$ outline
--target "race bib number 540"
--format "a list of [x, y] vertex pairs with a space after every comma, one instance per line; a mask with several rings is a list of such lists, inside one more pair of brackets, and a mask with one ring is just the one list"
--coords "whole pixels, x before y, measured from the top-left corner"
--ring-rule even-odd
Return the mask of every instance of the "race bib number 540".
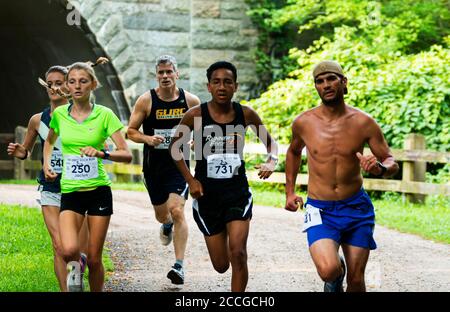
[[65, 172], [65, 178], [72, 180], [83, 180], [90, 179], [98, 177], [98, 159], [95, 157], [85, 157], [70, 155], [72, 156], [66, 156], [64, 160]]
[[51, 166], [52, 167], [54, 172], [60, 174], [58, 173], [62, 173], [63, 160], [62, 153], [60, 150], [55, 150], [57, 149], [53, 150], [50, 162]]

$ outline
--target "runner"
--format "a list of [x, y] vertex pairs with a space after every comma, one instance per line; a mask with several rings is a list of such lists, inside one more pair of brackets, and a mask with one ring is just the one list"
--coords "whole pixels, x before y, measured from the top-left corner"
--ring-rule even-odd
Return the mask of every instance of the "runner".
[[[55, 142], [55, 148], [51, 157], [51, 162], [53, 169], [57, 174], [57, 178], [52, 182], [47, 182], [41, 169], [38, 179], [40, 195], [38, 202], [41, 206], [45, 224], [52, 240], [52, 245], [54, 257], [54, 268], [61, 292], [67, 291], [66, 279], [67, 275], [66, 263], [62, 256], [61, 244], [59, 232], [59, 218], [61, 197], [60, 182], [62, 166], [61, 143], [59, 139]], [[43, 111], [32, 116], [29, 121], [26, 135], [23, 144], [15, 143], [10, 143], [7, 148], [8, 155], [24, 160], [30, 156], [34, 146], [37, 137], [39, 137], [42, 148], [49, 132], [49, 125], [54, 109], [67, 103], [67, 99], [59, 94], [58, 90], [62, 89], [65, 93], [65, 76], [67, 73], [67, 68], [62, 66], [51, 66], [45, 74], [45, 83], [50, 101], [50, 106]], [[80, 248], [84, 262], [86, 258], [88, 237], [87, 223], [84, 222], [79, 234]]]
[[[98, 81], [91, 66], [85, 63], [75, 63], [70, 66], [66, 76], [68, 90], [74, 104], [62, 105], [54, 110], [47, 139], [44, 145], [44, 173], [46, 180], [53, 181], [58, 177], [50, 165], [52, 152], [57, 138], [61, 138], [62, 153], [64, 160], [61, 181], [61, 211], [59, 219], [61, 241], [64, 260], [69, 263], [68, 291], [82, 291], [85, 265], [81, 260], [80, 245], [78, 234], [87, 213], [87, 219], [89, 230], [88, 254], [87, 263], [89, 270], [89, 282], [91, 291], [102, 291], [104, 283], [104, 270], [102, 262], [102, 251], [110, 219], [113, 212], [111, 191], [110, 186], [111, 182], [103, 167], [102, 159], [108, 159], [121, 162], [130, 162], [132, 158], [122, 134], [120, 132], [123, 126], [115, 114], [108, 108], [91, 102], [91, 95], [98, 85]], [[110, 152], [102, 148], [108, 136], [112, 138], [118, 150]]]
[[[155, 213], [156, 219], [162, 224], [160, 230], [160, 238], [163, 245], [169, 245], [173, 237], [173, 242], [175, 254], [175, 262], [167, 275], [173, 284], [184, 284], [184, 272], [183, 265], [188, 235], [188, 228], [184, 214], [184, 207], [188, 194], [186, 182], [175, 166], [168, 151], [168, 147], [176, 127], [187, 110], [196, 105], [200, 104], [200, 98], [176, 86], [176, 81], [179, 76], [176, 59], [172, 56], [164, 55], [156, 59], [156, 76], [158, 83], [158, 87], [146, 92], [138, 98], [130, 119], [127, 133], [129, 138], [136, 143], [144, 143], [144, 159], [143, 164], [144, 182], [149, 194]], [[143, 126], [143, 132], [138, 130]]]
[[[228, 62], [221, 61], [213, 64], [207, 69], [208, 89], [212, 97], [210, 101], [190, 109], [181, 120], [171, 147], [171, 152], [178, 168], [188, 183], [191, 195], [194, 199], [193, 204], [194, 218], [204, 237], [214, 269], [220, 273], [226, 272], [231, 264], [232, 268], [231, 291], [245, 291], [248, 279], [247, 256], [247, 241], [253, 201], [245, 172], [245, 164], [243, 156], [246, 128], [250, 126], [266, 146], [269, 155], [266, 162], [260, 166], [259, 177], [266, 180], [272, 173], [277, 163], [277, 144], [270, 136], [257, 113], [251, 108], [232, 101], [238, 86], [236, 67]], [[186, 151], [188, 147], [188, 142], [191, 130], [194, 130], [195, 153], [196, 165], [194, 178], [190, 172], [179, 147], [182, 142]]]
[[[323, 61], [314, 67], [313, 74], [316, 89], [322, 100], [321, 105], [303, 113], [294, 120], [292, 127], [293, 137], [286, 156], [286, 210], [294, 211], [303, 206], [303, 199], [295, 194], [295, 181], [301, 162], [301, 153], [304, 147], [307, 148], [309, 176], [304, 228], [307, 234], [311, 255], [320, 277], [325, 282], [324, 291], [329, 292], [342, 292], [347, 265], [347, 291], [366, 291], [364, 274], [370, 251], [377, 247], [373, 238], [374, 222], [374, 208], [369, 197], [362, 186], [363, 180], [360, 172], [361, 168], [366, 172], [379, 177], [390, 177], [398, 171], [398, 167], [379, 127], [375, 120], [367, 114], [344, 103], [344, 96], [347, 92], [347, 80], [340, 65], [333, 61]], [[374, 155], [362, 155], [366, 142]], [[343, 250], [345, 261], [338, 253], [340, 245]]]

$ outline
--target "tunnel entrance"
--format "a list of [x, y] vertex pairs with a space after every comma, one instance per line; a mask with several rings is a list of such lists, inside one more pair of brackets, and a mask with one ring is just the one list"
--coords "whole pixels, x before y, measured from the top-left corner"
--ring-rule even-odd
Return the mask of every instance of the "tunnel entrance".
[[[102, 47], [97, 43], [95, 35], [91, 32], [82, 16], [79, 25], [69, 25], [66, 18], [72, 10], [66, 8], [67, 0], [22, 0], [18, 1], [2, 1], [0, 5], [0, 41], [2, 46], [0, 50], [0, 161], [0, 178], [12, 178], [13, 173], [10, 169], [13, 159], [6, 154], [7, 143], [15, 139], [10, 136], [18, 125], [26, 127], [31, 116], [42, 111], [49, 103], [46, 90], [37, 83], [38, 77], [43, 78], [48, 68], [53, 65], [69, 65], [77, 61], [95, 61], [98, 57], [106, 55]], [[127, 125], [130, 114], [130, 106], [126, 101], [123, 93], [123, 89], [114, 66], [111, 63], [95, 67], [96, 73], [102, 87], [95, 91], [96, 102], [112, 109], [123, 123]], [[38, 159], [40, 154], [40, 148], [37, 144], [32, 159]]]
[[[30, 117], [35, 113], [42, 111], [49, 104], [47, 95], [44, 88], [37, 83], [38, 76], [43, 78], [46, 71], [51, 65], [69, 65], [77, 61], [94, 61], [100, 56], [107, 56], [102, 48], [96, 41], [95, 37], [91, 32], [81, 17], [81, 25], [68, 25], [67, 16], [71, 11], [66, 8], [67, 1], [53, 0], [21, 0], [19, 1], [3, 1], [0, 5], [0, 41], [2, 45], [0, 52], [0, 64], [1, 68], [0, 83], [0, 133], [12, 133], [17, 125], [26, 126]], [[96, 66], [95, 70], [102, 87], [95, 91], [96, 102], [112, 109], [123, 122], [127, 123], [130, 113], [130, 108], [124, 97], [122, 87], [115, 70], [111, 64]]]

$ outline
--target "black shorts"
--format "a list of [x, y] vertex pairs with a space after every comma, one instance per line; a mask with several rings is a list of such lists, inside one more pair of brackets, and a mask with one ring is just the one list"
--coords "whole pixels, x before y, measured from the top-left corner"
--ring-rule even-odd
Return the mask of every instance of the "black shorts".
[[73, 211], [80, 214], [84, 216], [86, 214], [93, 216], [109, 216], [113, 214], [113, 204], [111, 188], [108, 186], [100, 186], [95, 189], [90, 191], [82, 191], [67, 193], [63, 193], [61, 197], [61, 204], [60, 211], [68, 210]]
[[165, 203], [168, 199], [170, 193], [174, 193], [179, 195], [187, 199], [189, 194], [188, 186], [184, 178], [181, 174], [176, 167], [170, 167], [163, 170], [155, 171], [144, 171], [144, 183], [147, 189], [151, 201], [153, 205], [160, 205]]
[[251, 191], [247, 186], [238, 191], [228, 192], [224, 190], [220, 193], [210, 193], [193, 200], [193, 213], [194, 219], [202, 233], [206, 236], [211, 236], [220, 233], [226, 228], [226, 224], [231, 221], [252, 219], [252, 212], [253, 200]]

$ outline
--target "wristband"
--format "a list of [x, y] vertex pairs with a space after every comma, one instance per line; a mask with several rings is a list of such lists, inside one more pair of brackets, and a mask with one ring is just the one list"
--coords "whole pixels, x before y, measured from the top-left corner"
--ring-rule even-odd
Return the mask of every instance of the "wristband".
[[28, 158], [28, 149], [25, 149], [25, 156], [22, 158], [19, 157], [19, 159], [24, 160]]
[[268, 159], [271, 159], [278, 163], [278, 157], [277, 156], [270, 153], [268, 155]]
[[381, 163], [382, 162], [377, 161], [377, 164], [380, 169], [381, 167], [381, 173], [375, 176], [381, 177], [386, 173], [387, 169], [387, 167]]
[[109, 159], [110, 157], [110, 153], [109, 151], [105, 149], [101, 149], [101, 150], [104, 154], [105, 155], [101, 158], [105, 159]]

